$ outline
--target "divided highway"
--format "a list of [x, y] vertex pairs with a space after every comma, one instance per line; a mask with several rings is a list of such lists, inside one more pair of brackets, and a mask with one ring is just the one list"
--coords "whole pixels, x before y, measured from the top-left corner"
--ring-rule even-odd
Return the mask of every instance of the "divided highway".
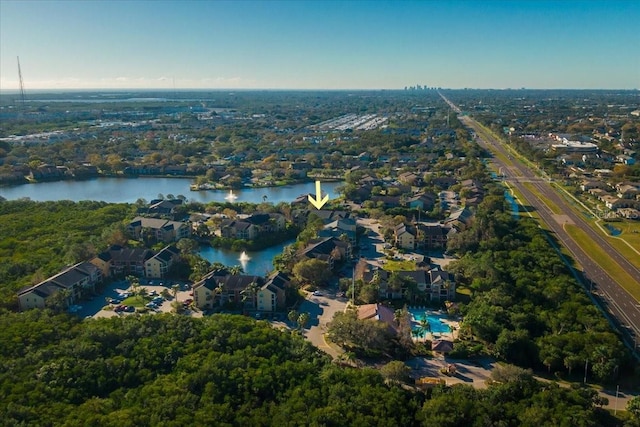
[[[549, 182], [536, 176], [534, 172], [517, 159], [512, 158], [500, 141], [496, 140], [474, 120], [467, 116], [459, 116], [461, 122], [474, 131], [478, 137], [479, 145], [494, 153], [499, 153], [503, 156], [496, 156], [491, 160], [504, 175], [505, 179], [525, 197], [527, 203], [532, 206], [558, 240], [568, 249], [575, 259], [582, 267], [583, 282], [589, 286], [593, 297], [599, 299], [600, 304], [622, 329], [627, 339], [627, 344], [634, 348], [640, 344], [640, 309], [637, 301], [585, 252], [564, 229], [565, 225], [571, 224], [579, 228], [615, 262], [633, 278], [635, 286], [640, 286], [640, 270], [614, 248], [604, 237], [589, 226], [584, 218], [573, 210], [566, 199], [558, 194]], [[546, 199], [562, 209], [562, 215], [554, 214], [545, 203]], [[460, 109], [441, 94], [443, 98], [456, 112], [460, 113]], [[525, 182], [534, 187], [537, 194], [529, 190]]]

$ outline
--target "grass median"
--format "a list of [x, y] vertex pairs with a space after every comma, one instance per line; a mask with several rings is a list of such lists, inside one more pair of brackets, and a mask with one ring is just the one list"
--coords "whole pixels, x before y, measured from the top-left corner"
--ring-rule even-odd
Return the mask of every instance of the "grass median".
[[592, 260], [602, 268], [623, 288], [638, 301], [640, 301], [640, 288], [633, 278], [628, 274], [612, 259], [608, 255], [603, 249], [592, 241], [587, 234], [578, 227], [567, 223], [564, 227], [569, 236], [585, 251]]

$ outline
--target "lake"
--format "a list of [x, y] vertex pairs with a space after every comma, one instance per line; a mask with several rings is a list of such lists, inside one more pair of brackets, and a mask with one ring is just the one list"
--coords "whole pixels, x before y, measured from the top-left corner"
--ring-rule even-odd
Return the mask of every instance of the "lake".
[[[225, 197], [229, 194], [229, 190], [218, 190], [190, 191], [190, 184], [194, 181], [189, 178], [173, 178], [151, 177], [127, 178], [108, 178], [104, 177], [80, 181], [66, 181], [46, 182], [34, 184], [25, 184], [9, 187], [0, 187], [0, 195], [9, 201], [27, 197], [35, 201], [44, 201], [67, 200], [75, 201], [88, 200], [103, 201], [113, 203], [132, 203], [141, 198], [148, 201], [157, 198], [159, 194], [166, 195], [171, 194], [175, 196], [184, 195], [189, 201], [198, 202], [226, 202]], [[248, 188], [233, 191], [237, 197], [236, 201], [241, 202], [261, 203], [265, 195], [267, 202], [276, 204], [282, 202], [289, 203], [302, 194], [315, 193], [315, 182], [309, 182], [280, 187]], [[324, 182], [321, 189], [332, 199], [340, 195], [334, 190], [343, 184], [343, 182]]]

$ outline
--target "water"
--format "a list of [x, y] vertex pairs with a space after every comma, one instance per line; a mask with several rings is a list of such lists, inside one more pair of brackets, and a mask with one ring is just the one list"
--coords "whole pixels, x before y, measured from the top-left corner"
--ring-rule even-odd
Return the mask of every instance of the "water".
[[619, 236], [622, 232], [621, 230], [609, 224], [605, 224], [605, 226], [608, 230], [611, 236]]
[[504, 193], [506, 201], [510, 204], [512, 212], [512, 216], [517, 219], [518, 217], [519, 219], [519, 208], [517, 203], [511, 193], [507, 191], [504, 192]]
[[[186, 197], [188, 201], [199, 202], [226, 202], [225, 197], [229, 195], [229, 190], [190, 191], [190, 185], [193, 180], [189, 178], [142, 177], [138, 178], [98, 178], [80, 181], [66, 181], [46, 182], [34, 184], [25, 184], [9, 187], [0, 187], [0, 196], [9, 200], [13, 200], [27, 197], [35, 201], [44, 201], [67, 200], [75, 201], [88, 200], [103, 201], [113, 203], [132, 203], [141, 198], [148, 201], [157, 198], [159, 194], [166, 196], [170, 194], [175, 196], [182, 195]], [[315, 182], [310, 182], [280, 187], [248, 188], [233, 190], [233, 194], [237, 197], [236, 201], [241, 202], [261, 203], [266, 195], [266, 201], [275, 204], [282, 202], [289, 203], [302, 194], [315, 193]], [[322, 182], [322, 190], [332, 199], [340, 195], [334, 190], [343, 184], [343, 182]]]
[[282, 253], [285, 246], [294, 242], [289, 241], [257, 252], [247, 252], [243, 251], [237, 252], [223, 248], [216, 248], [209, 246], [202, 246], [199, 252], [201, 256], [211, 262], [218, 262], [228, 266], [242, 265], [245, 273], [251, 275], [264, 276], [269, 272], [273, 270], [273, 258]]
[[418, 324], [422, 319], [426, 318], [429, 323], [431, 332], [433, 334], [448, 334], [451, 332], [449, 326], [444, 323], [440, 320], [446, 317], [446, 315], [441, 315], [435, 312], [424, 310], [426, 309], [410, 308], [407, 310], [410, 312], [412, 319], [415, 323], [413, 330], [418, 330], [419, 326]]

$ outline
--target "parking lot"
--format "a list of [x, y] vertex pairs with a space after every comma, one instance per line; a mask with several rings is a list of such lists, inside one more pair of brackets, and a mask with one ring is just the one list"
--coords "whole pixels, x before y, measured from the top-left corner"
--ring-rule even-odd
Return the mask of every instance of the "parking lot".
[[[87, 318], [94, 318], [111, 317], [131, 314], [131, 312], [113, 310], [122, 303], [119, 302], [111, 304], [110, 301], [122, 301], [127, 292], [132, 292], [130, 285], [127, 281], [117, 281], [108, 285], [101, 295], [78, 303], [82, 307], [75, 313], [80, 316]], [[154, 280], [151, 284], [141, 284], [140, 289], [145, 288], [148, 294], [162, 295], [165, 290], [169, 292], [170, 298], [159, 302], [157, 309], [149, 309], [149, 313], [172, 312], [173, 290], [171, 286], [175, 283]], [[183, 282], [179, 282], [180, 288], [177, 294], [177, 301], [185, 301], [192, 298], [190, 286]], [[188, 314], [198, 317], [203, 315], [198, 311], [189, 310]]]

